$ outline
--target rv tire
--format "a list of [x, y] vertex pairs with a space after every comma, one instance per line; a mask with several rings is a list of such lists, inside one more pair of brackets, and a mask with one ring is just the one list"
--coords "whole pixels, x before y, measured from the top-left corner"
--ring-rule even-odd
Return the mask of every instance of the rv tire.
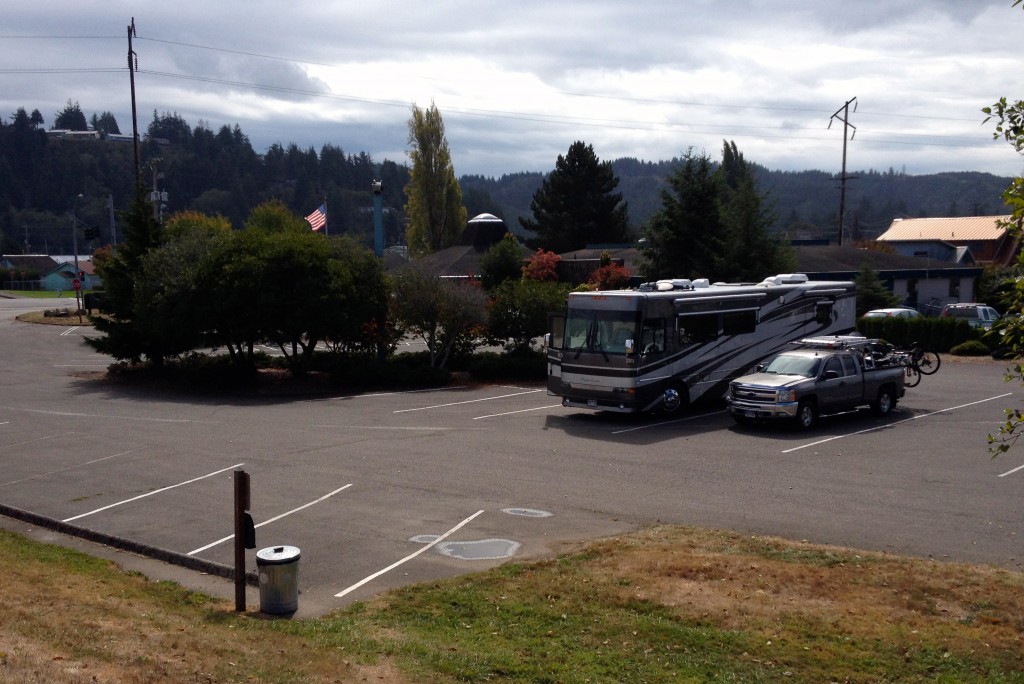
[[674, 413], [684, 407], [688, 402], [688, 393], [684, 387], [678, 384], [671, 384], [664, 391], [660, 410], [664, 413]]

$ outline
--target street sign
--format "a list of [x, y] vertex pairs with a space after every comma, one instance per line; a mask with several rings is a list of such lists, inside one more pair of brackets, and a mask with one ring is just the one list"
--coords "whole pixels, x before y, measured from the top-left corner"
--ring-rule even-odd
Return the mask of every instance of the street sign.
[[72, 281], [72, 285], [74, 290], [77, 291], [81, 289], [81, 283], [77, 278]]

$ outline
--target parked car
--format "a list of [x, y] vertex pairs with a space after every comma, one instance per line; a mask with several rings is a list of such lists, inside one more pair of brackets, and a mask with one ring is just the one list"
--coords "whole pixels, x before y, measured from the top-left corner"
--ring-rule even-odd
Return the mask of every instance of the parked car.
[[893, 317], [911, 319], [920, 317], [921, 315], [917, 310], [904, 307], [897, 307], [895, 308], [887, 308], [872, 310], [867, 312], [862, 316], [865, 318], [878, 318]]
[[994, 323], [1000, 319], [1000, 314], [993, 308], [981, 303], [957, 303], [944, 306], [941, 316], [966, 320], [973, 327], [978, 328], [991, 329]]

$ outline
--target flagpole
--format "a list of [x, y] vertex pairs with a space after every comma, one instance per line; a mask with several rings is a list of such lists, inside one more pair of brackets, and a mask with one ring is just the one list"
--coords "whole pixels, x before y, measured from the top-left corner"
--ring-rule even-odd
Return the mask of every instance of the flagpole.
[[327, 199], [324, 195], [322, 204], [324, 211], [325, 218], [324, 233], [325, 237], [329, 237], [329, 218], [327, 208]]

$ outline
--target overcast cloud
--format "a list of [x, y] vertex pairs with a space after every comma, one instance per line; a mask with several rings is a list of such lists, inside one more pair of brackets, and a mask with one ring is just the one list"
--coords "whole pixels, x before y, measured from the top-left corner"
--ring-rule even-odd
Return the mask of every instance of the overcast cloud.
[[40, 110], [48, 128], [68, 100], [79, 103], [86, 116], [111, 110], [124, 133], [132, 132], [126, 28], [135, 17], [139, 127], [144, 132], [155, 111], [179, 113], [193, 127], [201, 121], [214, 130], [238, 124], [260, 154], [275, 142], [319, 149], [325, 144], [405, 163], [410, 107], [436, 105], [443, 116], [457, 174], [499, 175], [521, 171], [549, 171], [575, 140], [588, 142], [603, 161], [628, 156], [651, 161], [681, 156], [691, 148], [718, 160], [723, 140], [733, 140], [747, 159], [772, 169], [840, 171], [844, 126], [830, 117], [853, 97], [847, 171], [894, 169], [912, 174], [976, 170], [1005, 176], [1021, 174], [1024, 161], [1006, 142], [995, 142], [980, 110], [1001, 97], [1024, 98], [1018, 47], [1024, 13], [1009, 0], [600, 0], [495, 2], [459, 0], [312, 3], [263, 0], [161, 3], [44, 1], [6, 6], [0, 36], [0, 115], [7, 117], [21, 107]]

